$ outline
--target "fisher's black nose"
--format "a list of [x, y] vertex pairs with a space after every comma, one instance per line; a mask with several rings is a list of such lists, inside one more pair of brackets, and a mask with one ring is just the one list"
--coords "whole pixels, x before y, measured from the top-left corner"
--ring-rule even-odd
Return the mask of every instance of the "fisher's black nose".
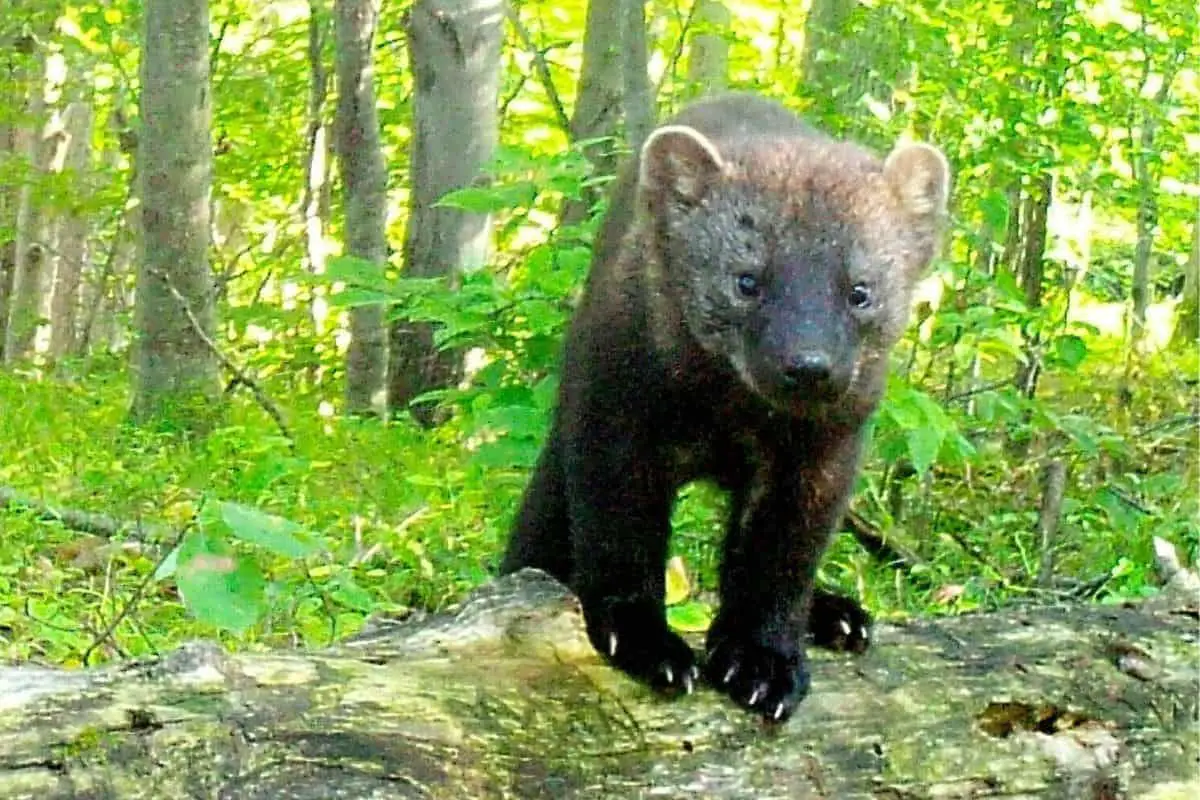
[[784, 371], [785, 381], [789, 389], [796, 390], [812, 389], [817, 390], [828, 388], [832, 374], [832, 362], [830, 356], [824, 351], [807, 351], [796, 355], [791, 358]]

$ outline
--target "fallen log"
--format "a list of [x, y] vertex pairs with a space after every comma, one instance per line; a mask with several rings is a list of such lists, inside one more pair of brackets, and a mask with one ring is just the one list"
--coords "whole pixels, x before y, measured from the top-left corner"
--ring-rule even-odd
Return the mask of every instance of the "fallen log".
[[0, 667], [0, 798], [55, 798], [814, 798], [907, 800], [911, 798], [1189, 798], [1200, 796], [1197, 689], [1200, 677], [1195, 595], [1138, 606], [1044, 606], [877, 626], [873, 650], [860, 657], [813, 653], [813, 692], [787, 725], [770, 729], [707, 688], [675, 701], [661, 700], [600, 661], [585, 638], [577, 603], [562, 586], [531, 569], [484, 586], [454, 610], [417, 619], [377, 622], [339, 647], [313, 652], [226, 652], [213, 643], [195, 642], [159, 658], [76, 672], [27, 666]]

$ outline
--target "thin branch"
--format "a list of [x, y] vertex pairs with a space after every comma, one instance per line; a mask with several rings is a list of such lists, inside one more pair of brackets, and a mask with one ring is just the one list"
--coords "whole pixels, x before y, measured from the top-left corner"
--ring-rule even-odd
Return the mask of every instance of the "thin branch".
[[40, 501], [24, 495], [12, 488], [0, 486], [0, 509], [28, 512], [41, 521], [59, 522], [68, 529], [105, 538], [119, 538], [129, 534], [128, 538], [133, 541], [150, 542], [168, 531], [157, 528], [143, 528], [139, 525], [122, 521], [108, 515], [61, 507]]
[[238, 381], [249, 389], [257, 402], [272, 419], [288, 442], [290, 447], [295, 450], [295, 438], [285, 421], [279, 408], [254, 379], [222, 351], [206, 332], [192, 310], [188, 301], [174, 286], [169, 277], [159, 270], [150, 269], [149, 273], [159, 279], [175, 299], [196, 335], [218, 360], [224, 368], [234, 374]]
[[546, 93], [559, 125], [564, 132], [570, 134], [570, 120], [553, 80], [548, 64], [545, 58], [545, 50], [538, 48], [529, 31], [520, 19], [518, 12], [510, 3], [506, 8], [506, 17], [513, 27], [528, 52], [532, 56], [535, 69]]
[[165, 561], [176, 551], [185, 535], [193, 528], [203, 506], [203, 499], [200, 506], [190, 520], [174, 534], [170, 542], [165, 542], [153, 569], [147, 571], [137, 585], [128, 601], [93, 639], [81, 656], [81, 661], [85, 666], [89, 664], [91, 654], [103, 643], [109, 642], [119, 650], [120, 649], [111, 638], [117, 627], [139, 604], [149, 585], [157, 580], [156, 576]]
[[230, 20], [225, 18], [222, 22], [217, 35], [214, 39], [210, 48], [209, 65], [210, 76], [218, 71], [220, 51], [230, 26]]
[[513, 89], [501, 100], [498, 117], [502, 120], [506, 120], [508, 115], [508, 111], [511, 104], [520, 94], [523, 90], [528, 80], [528, 76], [524, 73], [520, 73]]
[[853, 510], [848, 510], [843, 521], [843, 527], [855, 536], [856, 540], [876, 559], [894, 568], [909, 569], [920, 564], [921, 560], [918, 556], [899, 545], [888, 541], [886, 535], [881, 532], [865, 518]]
[[692, 3], [687, 15], [682, 21], [680, 33], [676, 40], [676, 46], [659, 80], [653, 90], [653, 95], [656, 100], [661, 96], [664, 86], [668, 79], [674, 77], [684, 50], [688, 42], [690, 31], [699, 6], [699, 1]]
[[998, 390], [1011, 386], [1011, 379], [996, 381], [956, 393], [944, 398], [943, 403], [947, 405], [956, 402], [964, 400], [980, 394]]

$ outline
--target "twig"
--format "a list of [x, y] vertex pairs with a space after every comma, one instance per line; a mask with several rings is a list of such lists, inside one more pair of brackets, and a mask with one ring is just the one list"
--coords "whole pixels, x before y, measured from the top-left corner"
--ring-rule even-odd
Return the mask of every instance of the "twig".
[[942, 403], [947, 404], [971, 398], [971, 397], [988, 392], [1001, 389], [1012, 385], [1011, 379], [1006, 379], [989, 383], [953, 394], [946, 397]]
[[570, 134], [570, 121], [553, 80], [543, 49], [538, 48], [529, 31], [520, 19], [518, 12], [511, 4], [506, 4], [506, 16], [529, 53], [533, 59], [534, 67], [538, 74], [559, 125], [564, 132]]
[[516, 100], [523, 90], [529, 77], [523, 72], [518, 75], [516, 84], [513, 88], [500, 102], [498, 115], [503, 128], [503, 121], [507, 119], [509, 108], [512, 102]]
[[679, 35], [676, 39], [676, 46], [658, 82], [653, 88], [653, 97], [656, 99], [661, 96], [664, 87], [669, 77], [674, 78], [676, 70], [685, 48], [689, 43], [689, 34], [700, 2], [693, 2], [686, 17], [683, 19]]
[[941, 533], [958, 545], [961, 549], [989, 571], [992, 575], [1005, 589], [1012, 590], [1017, 588], [1002, 571], [998, 568], [972, 543], [959, 533], [953, 530], [946, 530]]
[[1175, 416], [1162, 420], [1147, 424], [1132, 434], [1134, 437], [1142, 437], [1162, 429], [1178, 427], [1180, 428], [1189, 427], [1200, 425], [1200, 415], [1196, 414], [1185, 414]]
[[[176, 551], [187, 532], [191, 530], [203, 507], [203, 499], [201, 504], [191, 519], [173, 535], [171, 541], [166, 542], [153, 568], [147, 571], [135, 588], [129, 600], [94, 638], [92, 642], [82, 653], [81, 660], [85, 666], [89, 664], [91, 654], [103, 643], [112, 640], [112, 635], [116, 628], [137, 606], [151, 582], [155, 581], [157, 573], [167, 559]], [[113, 641], [113, 646], [119, 648]]]
[[175, 287], [168, 277], [161, 270], [149, 269], [149, 273], [160, 279], [179, 305], [196, 335], [225, 368], [234, 374], [238, 381], [249, 389], [257, 402], [272, 419], [288, 442], [291, 449], [295, 450], [295, 438], [286, 423], [278, 407], [255, 380], [227, 356], [222, 351], [205, 331], [192, 310], [188, 301]]
[[908, 552], [902, 547], [887, 541], [886, 537], [871, 523], [855, 511], [848, 510], [842, 525], [853, 534], [858, 542], [875, 558], [891, 567], [909, 569], [921, 563], [921, 559], [914, 553]]
[[39, 520], [59, 522], [69, 529], [106, 538], [115, 538], [131, 533], [136, 533], [130, 540], [147, 542], [167, 533], [165, 529], [152, 527], [144, 529], [139, 525], [121, 521], [108, 515], [60, 507], [28, 497], [9, 487], [0, 487], [0, 508], [30, 512]]

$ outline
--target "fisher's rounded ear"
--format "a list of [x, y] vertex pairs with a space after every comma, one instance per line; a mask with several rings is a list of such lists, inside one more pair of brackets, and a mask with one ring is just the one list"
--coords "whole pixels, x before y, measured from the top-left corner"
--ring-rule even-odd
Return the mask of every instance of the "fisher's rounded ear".
[[724, 172], [725, 163], [713, 143], [701, 133], [690, 127], [679, 125], [667, 125], [654, 130], [647, 139], [641, 151], [639, 181], [639, 190], [654, 208], [665, 202], [688, 207], [698, 204]]
[[946, 159], [938, 149], [927, 144], [915, 143], [903, 143], [897, 145], [886, 159], [883, 169], [884, 177], [908, 212], [919, 217], [940, 217], [946, 213], [950, 184], [950, 170]]

